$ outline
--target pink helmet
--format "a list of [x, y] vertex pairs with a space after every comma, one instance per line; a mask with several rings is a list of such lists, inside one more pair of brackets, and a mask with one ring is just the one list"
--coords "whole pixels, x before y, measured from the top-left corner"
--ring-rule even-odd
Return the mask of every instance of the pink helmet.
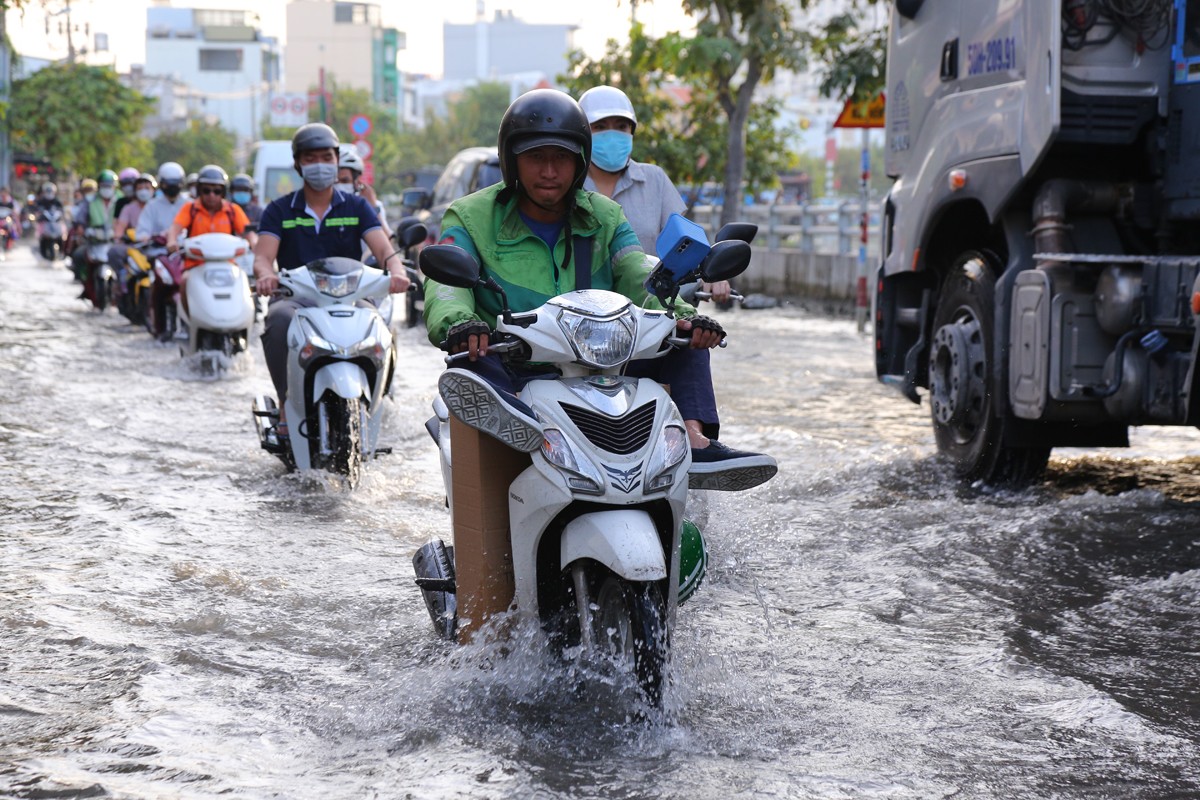
[[139, 170], [133, 167], [126, 167], [119, 172], [118, 177], [118, 182], [122, 184], [133, 183], [137, 180], [140, 174]]

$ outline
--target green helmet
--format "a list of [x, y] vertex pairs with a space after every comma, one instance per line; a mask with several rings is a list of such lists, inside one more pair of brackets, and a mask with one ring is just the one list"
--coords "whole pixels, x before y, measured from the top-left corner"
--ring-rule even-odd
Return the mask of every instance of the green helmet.
[[691, 597], [700, 586], [706, 573], [708, 562], [708, 556], [701, 530], [691, 521], [685, 518], [681, 525], [680, 558], [680, 571], [678, 600], [681, 604]]
[[112, 169], [104, 169], [99, 174], [97, 178], [97, 184], [101, 186], [106, 185], [116, 185], [118, 178], [117, 174]]

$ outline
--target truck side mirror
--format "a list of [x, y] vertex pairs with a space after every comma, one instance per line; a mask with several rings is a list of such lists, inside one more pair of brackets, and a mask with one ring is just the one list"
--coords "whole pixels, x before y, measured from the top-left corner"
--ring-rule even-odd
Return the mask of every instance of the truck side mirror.
[[896, 8], [899, 14], [903, 17], [910, 20], [915, 18], [923, 4], [924, 0], [896, 0]]

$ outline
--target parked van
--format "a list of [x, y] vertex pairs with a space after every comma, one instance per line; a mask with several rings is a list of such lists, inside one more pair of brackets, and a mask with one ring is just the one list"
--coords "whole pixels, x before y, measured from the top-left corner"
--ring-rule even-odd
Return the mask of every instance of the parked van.
[[290, 140], [265, 140], [255, 144], [251, 160], [251, 174], [258, 190], [260, 203], [264, 206], [277, 198], [301, 188], [302, 182], [294, 167]]

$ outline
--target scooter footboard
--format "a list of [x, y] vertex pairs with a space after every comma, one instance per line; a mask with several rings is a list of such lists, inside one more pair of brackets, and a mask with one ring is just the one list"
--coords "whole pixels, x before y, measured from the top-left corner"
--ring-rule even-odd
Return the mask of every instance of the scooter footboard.
[[619, 509], [585, 514], [569, 522], [562, 534], [560, 547], [562, 568], [581, 558], [589, 558], [605, 565], [615, 573], [631, 581], [644, 582], [665, 579], [668, 575], [667, 564], [659, 534], [650, 515], [644, 511], [628, 509]]
[[366, 372], [357, 364], [347, 361], [332, 361], [320, 367], [314, 377], [312, 396], [315, 400], [321, 398], [327, 390], [331, 390], [339, 396], [348, 400], [364, 398], [369, 402], [371, 397], [371, 386]]

